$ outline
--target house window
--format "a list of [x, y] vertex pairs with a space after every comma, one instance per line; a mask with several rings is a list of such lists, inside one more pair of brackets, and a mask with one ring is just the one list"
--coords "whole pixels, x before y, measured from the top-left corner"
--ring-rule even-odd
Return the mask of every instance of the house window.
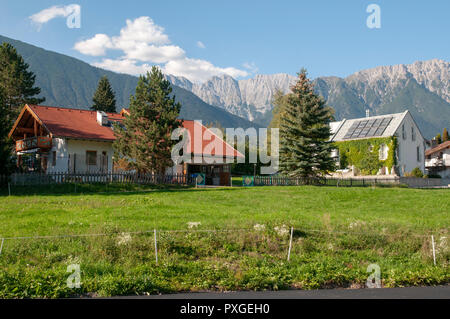
[[56, 151], [53, 151], [52, 154], [52, 165], [53, 167], [56, 166]]
[[417, 161], [420, 162], [421, 160], [420, 150], [420, 146], [417, 146]]
[[383, 144], [380, 145], [379, 154], [379, 160], [386, 160], [388, 156], [388, 151], [389, 149], [387, 145]]
[[412, 141], [415, 141], [416, 137], [415, 134], [414, 127], [411, 127], [411, 129]]
[[403, 124], [402, 127], [402, 134], [403, 140], [406, 140], [406, 133], [405, 124]]
[[86, 151], [86, 165], [90, 166], [94, 166], [97, 165], [97, 152], [95, 151]]
[[397, 161], [400, 161], [401, 157], [400, 159], [400, 148], [398, 145], [397, 148], [396, 153], [397, 157]]

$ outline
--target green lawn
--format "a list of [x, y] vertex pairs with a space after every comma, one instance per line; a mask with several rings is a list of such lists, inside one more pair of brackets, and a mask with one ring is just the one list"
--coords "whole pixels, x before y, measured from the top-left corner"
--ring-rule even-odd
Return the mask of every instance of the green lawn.
[[[118, 186], [102, 186], [79, 186], [76, 194], [42, 195], [45, 190], [39, 189], [40, 195], [0, 196], [0, 237], [40, 236], [76, 234], [107, 234], [102, 236], [66, 238], [6, 239], [0, 258], [0, 297], [59, 297], [80, 294], [106, 295], [207, 290], [265, 289], [301, 288], [306, 289], [334, 287], [363, 286], [368, 276], [366, 269], [369, 264], [376, 263], [380, 266], [383, 286], [421, 285], [449, 283], [450, 276], [448, 268], [450, 256], [448, 243], [450, 195], [448, 189], [422, 190], [399, 188], [283, 187], [223, 188], [216, 189], [172, 188], [155, 188], [147, 192], [114, 193]], [[76, 290], [66, 287], [67, 266], [74, 263], [80, 264], [82, 286]], [[295, 229], [290, 263], [286, 261], [290, 235], [275, 231], [275, 227]], [[158, 252], [159, 264], [155, 264], [153, 233], [134, 233], [158, 229]], [[436, 239], [437, 265], [433, 265], [430, 237], [432, 233]], [[188, 222], [201, 222], [196, 228], [188, 229]], [[93, 190], [106, 192], [101, 194], [79, 194]], [[255, 224], [264, 225], [260, 231], [254, 228]], [[218, 230], [215, 232], [200, 232], [196, 230]]]

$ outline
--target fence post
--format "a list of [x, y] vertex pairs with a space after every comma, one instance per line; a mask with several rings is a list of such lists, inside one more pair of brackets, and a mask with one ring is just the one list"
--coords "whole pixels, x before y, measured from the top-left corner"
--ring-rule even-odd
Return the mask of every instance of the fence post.
[[157, 232], [155, 228], [154, 230], [154, 240], [155, 250], [155, 254], [156, 264], [158, 263], [158, 259], [157, 246]]
[[8, 182], [8, 191], [10, 197], [11, 195], [11, 193], [10, 182]]
[[1, 255], [3, 247], [4, 242], [4, 238], [2, 238], [0, 248], [0, 255]]
[[290, 260], [291, 249], [292, 245], [293, 231], [293, 227], [291, 227], [290, 238], [288, 253], [287, 261], [289, 262]]
[[435, 244], [434, 237], [435, 236], [431, 235], [432, 244], [432, 248], [433, 258], [434, 266], [436, 266], [436, 259], [435, 248]]

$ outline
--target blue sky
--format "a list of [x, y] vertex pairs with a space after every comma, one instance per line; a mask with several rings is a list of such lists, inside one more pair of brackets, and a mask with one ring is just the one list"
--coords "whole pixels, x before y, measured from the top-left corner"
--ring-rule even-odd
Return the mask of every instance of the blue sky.
[[[136, 74], [154, 64], [160, 65], [166, 72], [185, 76], [192, 80], [203, 81], [209, 76], [225, 73], [238, 78], [250, 77], [256, 74], [288, 73], [294, 75], [302, 67], [306, 67], [311, 77], [334, 75], [344, 77], [359, 70], [377, 66], [405, 63], [436, 58], [450, 61], [449, 20], [450, 1], [357, 0], [337, 1], [328, 0], [304, 1], [254, 1], [250, 0], [206, 1], [202, 0], [182, 1], [75, 1], [7, 1], [1, 0], [0, 5], [0, 34], [50, 50], [69, 55], [95, 65], [126, 73]], [[60, 16], [40, 24], [31, 21], [30, 16], [54, 6], [77, 4], [81, 7], [81, 28], [67, 28], [65, 17]], [[369, 29], [366, 24], [368, 5], [374, 3], [381, 7], [381, 29]], [[128, 19], [128, 31], [120, 37], [121, 30], [126, 31]]]

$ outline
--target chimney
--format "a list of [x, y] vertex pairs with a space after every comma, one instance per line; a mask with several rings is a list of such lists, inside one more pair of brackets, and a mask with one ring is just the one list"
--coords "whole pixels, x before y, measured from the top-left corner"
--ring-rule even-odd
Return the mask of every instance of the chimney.
[[367, 119], [370, 115], [370, 110], [368, 109], [366, 109], [366, 117]]
[[108, 123], [108, 117], [106, 113], [102, 111], [97, 111], [97, 120], [98, 124], [102, 126], [106, 126]]
[[437, 146], [438, 144], [436, 138], [433, 138], [431, 141], [431, 148], [433, 148]]

